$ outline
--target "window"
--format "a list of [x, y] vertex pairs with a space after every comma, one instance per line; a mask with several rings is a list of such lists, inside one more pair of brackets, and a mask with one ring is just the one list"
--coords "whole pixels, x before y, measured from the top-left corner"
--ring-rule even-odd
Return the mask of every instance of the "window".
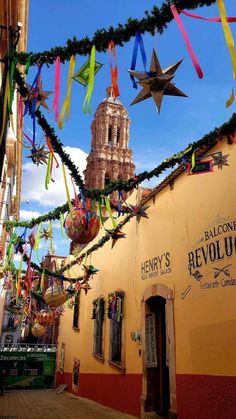
[[103, 358], [103, 324], [104, 320], [105, 302], [104, 298], [99, 298], [93, 301], [93, 313], [92, 318], [94, 321], [94, 333], [93, 350], [93, 354], [96, 356]]
[[76, 293], [74, 299], [74, 305], [73, 322], [73, 328], [75, 329], [79, 329], [79, 312], [80, 296], [80, 291]]
[[117, 128], [117, 146], [119, 144], [120, 136], [120, 130], [121, 129]]
[[108, 133], [108, 145], [110, 145], [111, 147], [112, 143], [112, 126], [109, 126]]
[[110, 183], [110, 179], [109, 175], [106, 174], [105, 177], [105, 186], [106, 186]]
[[108, 295], [108, 316], [110, 319], [110, 354], [109, 361], [118, 365], [122, 365], [122, 329], [123, 307], [124, 291], [120, 290], [117, 290]]

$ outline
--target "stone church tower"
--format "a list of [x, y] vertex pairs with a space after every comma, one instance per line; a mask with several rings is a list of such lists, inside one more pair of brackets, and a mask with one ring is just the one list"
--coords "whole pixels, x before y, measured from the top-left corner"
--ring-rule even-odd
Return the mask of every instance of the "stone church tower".
[[135, 167], [132, 161], [132, 151], [128, 148], [129, 144], [130, 121], [127, 110], [119, 100], [115, 98], [112, 87], [107, 87], [107, 96], [97, 108], [91, 127], [92, 137], [92, 141], [91, 150], [87, 158], [87, 166], [84, 172], [85, 178], [85, 187], [88, 189], [102, 189], [113, 180], [121, 179], [126, 180], [133, 177]]

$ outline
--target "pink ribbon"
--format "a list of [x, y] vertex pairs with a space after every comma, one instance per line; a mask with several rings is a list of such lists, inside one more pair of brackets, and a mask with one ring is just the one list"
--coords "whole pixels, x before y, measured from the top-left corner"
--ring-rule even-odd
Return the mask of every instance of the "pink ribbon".
[[189, 39], [186, 31], [182, 22], [180, 18], [177, 10], [174, 4], [173, 3], [170, 7], [177, 24], [186, 44], [189, 54], [197, 73], [199, 78], [202, 79], [203, 77], [203, 73], [197, 58], [194, 52]]
[[[183, 10], [178, 9], [178, 12], [183, 14], [189, 17], [198, 19], [206, 21], [215, 22], [221, 22], [221, 18], [207, 18], [197, 15], [198, 14], [189, 13]], [[235, 23], [236, 21], [236, 17], [228, 17], [226, 18], [227, 22]]]
[[52, 106], [51, 111], [55, 110], [55, 122], [58, 122], [59, 114], [59, 106], [60, 90], [61, 72], [61, 63], [60, 58], [58, 55], [55, 62], [54, 82], [54, 98]]

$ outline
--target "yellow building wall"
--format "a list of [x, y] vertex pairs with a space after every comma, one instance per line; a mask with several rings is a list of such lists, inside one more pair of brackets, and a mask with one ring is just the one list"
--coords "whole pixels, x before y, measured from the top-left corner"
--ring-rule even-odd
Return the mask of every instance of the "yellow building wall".
[[[63, 341], [66, 345], [65, 350], [65, 372], [72, 372], [73, 357], [80, 359], [80, 373], [121, 373], [109, 364], [109, 318], [105, 318], [104, 338], [105, 342], [104, 364], [93, 357], [93, 338], [92, 301], [99, 296], [107, 297], [108, 293], [121, 287], [125, 292], [123, 324], [124, 330], [124, 363], [127, 373], [142, 373], [142, 346], [131, 340], [131, 332], [141, 330], [141, 303], [145, 290], [153, 284], [164, 284], [174, 291], [174, 312], [176, 359], [176, 374], [203, 374], [232, 376], [236, 375], [236, 364], [234, 360], [236, 345], [236, 335], [235, 304], [236, 288], [232, 285], [222, 286], [224, 280], [236, 277], [236, 266], [235, 231], [223, 233], [218, 237], [204, 241], [204, 233], [220, 225], [236, 219], [235, 203], [236, 199], [235, 177], [236, 159], [235, 145], [224, 143], [210, 150], [210, 154], [221, 150], [223, 154], [229, 154], [229, 167], [223, 166], [222, 170], [214, 166], [214, 172], [189, 176], [185, 172], [174, 180], [174, 188], [166, 187], [146, 204], [151, 206], [147, 211], [149, 219], [142, 218], [139, 224], [135, 218], [122, 229], [127, 235], [126, 239], [120, 239], [111, 250], [111, 240], [102, 248], [92, 254], [91, 263], [101, 271], [89, 282], [92, 288], [86, 296], [82, 290], [80, 304], [79, 331], [73, 331], [72, 326], [73, 310], [66, 310], [61, 320], [59, 338], [59, 349]], [[190, 274], [188, 253], [204, 246], [205, 252], [210, 243], [218, 240], [222, 257], [224, 238], [231, 235], [234, 237], [234, 250], [232, 258], [226, 256], [221, 260], [209, 261], [205, 266], [202, 250], [197, 251], [198, 262], [202, 261], [202, 266], [195, 268], [192, 272], [199, 271], [203, 277], [198, 280]], [[149, 271], [142, 279], [141, 264], [156, 258], [156, 267], [153, 271], [155, 276], [149, 278]], [[171, 272], [165, 271], [169, 252]], [[73, 270], [72, 276], [76, 276], [81, 269], [76, 266]], [[226, 271], [218, 272], [227, 265]], [[204, 284], [210, 284], [211, 288], [206, 288]], [[135, 201], [136, 191], [131, 199]], [[219, 284], [213, 287], [215, 280]]]

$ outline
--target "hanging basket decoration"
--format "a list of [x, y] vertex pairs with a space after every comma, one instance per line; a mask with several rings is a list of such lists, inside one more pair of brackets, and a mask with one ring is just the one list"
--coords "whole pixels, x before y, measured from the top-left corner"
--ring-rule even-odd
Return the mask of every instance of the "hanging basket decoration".
[[38, 322], [40, 324], [45, 327], [51, 326], [53, 324], [54, 318], [54, 312], [52, 310], [46, 311], [48, 310], [42, 310], [36, 314], [36, 319]]
[[44, 295], [44, 299], [47, 304], [51, 307], [56, 307], [60, 306], [64, 304], [66, 300], [66, 295], [59, 285], [55, 284], [51, 285], [46, 291]]
[[35, 321], [35, 322], [31, 330], [31, 332], [34, 336], [38, 337], [42, 336], [45, 332], [45, 327], [38, 323], [38, 321]]
[[87, 208], [83, 207], [77, 209], [67, 215], [65, 222], [65, 230], [68, 237], [75, 242], [79, 244], [86, 244], [93, 240], [97, 235], [99, 231], [100, 227], [100, 220], [95, 210], [88, 206]]
[[124, 294], [125, 295], [124, 291], [120, 289], [116, 289], [118, 290], [111, 292], [113, 293], [108, 294], [108, 314], [107, 312], [108, 318], [113, 320], [116, 319], [119, 323], [122, 317], [123, 305]]
[[105, 299], [102, 297], [98, 298], [93, 301], [93, 306], [92, 319], [103, 320], [104, 320], [105, 310]]

